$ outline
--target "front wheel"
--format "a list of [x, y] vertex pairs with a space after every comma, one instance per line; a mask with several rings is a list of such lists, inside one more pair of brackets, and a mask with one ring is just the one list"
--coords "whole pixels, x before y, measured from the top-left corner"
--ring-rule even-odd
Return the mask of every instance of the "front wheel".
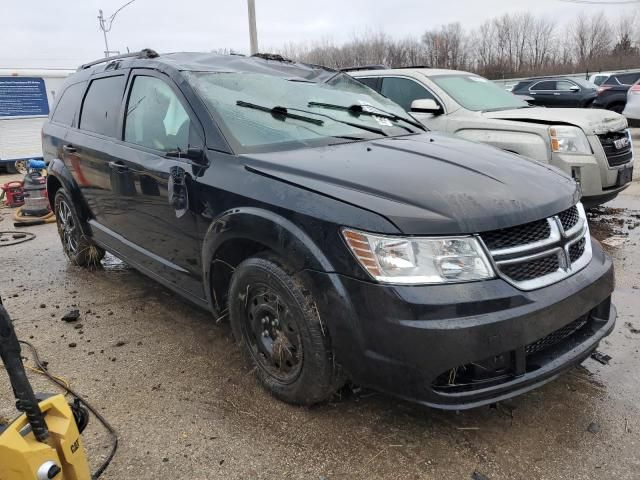
[[323, 324], [311, 295], [297, 276], [292, 274], [279, 260], [272, 257], [255, 257], [242, 262], [235, 270], [229, 292], [230, 321], [234, 336], [263, 386], [278, 398], [286, 402], [299, 405], [311, 405], [328, 399], [342, 384], [330, 347], [328, 332]]
[[58, 231], [62, 244], [64, 252], [71, 262], [77, 265], [85, 267], [94, 267], [98, 265], [105, 254], [104, 250], [97, 246], [82, 232], [79, 219], [73, 203], [65, 191], [61, 187], [56, 193], [54, 203], [54, 207]]

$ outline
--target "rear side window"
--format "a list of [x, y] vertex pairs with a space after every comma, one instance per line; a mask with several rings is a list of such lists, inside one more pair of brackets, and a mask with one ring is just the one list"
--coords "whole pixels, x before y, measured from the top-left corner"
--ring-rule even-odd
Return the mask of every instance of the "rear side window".
[[531, 90], [536, 91], [544, 91], [555, 90], [556, 88], [556, 82], [554, 81], [543, 81], [536, 83], [531, 89]]
[[93, 80], [90, 85], [84, 100], [80, 120], [80, 127], [81, 129], [107, 136], [116, 137], [117, 131], [118, 117], [120, 110], [125, 81], [125, 75], [106, 77]]
[[414, 100], [421, 99], [432, 99], [437, 101], [433, 95], [427, 90], [416, 82], [409, 79], [393, 77], [383, 78], [381, 92], [385, 96], [398, 104], [407, 111], [411, 111], [411, 104]]
[[617, 76], [620, 83], [624, 85], [632, 85], [637, 82], [640, 78], [640, 74], [638, 73], [633, 73], [631, 74], [625, 74], [619, 75]]
[[86, 84], [81, 82], [69, 86], [62, 94], [54, 112], [52, 117], [52, 121], [58, 123], [68, 126], [75, 126], [76, 113], [79, 109], [79, 104], [81, 103], [82, 97]]

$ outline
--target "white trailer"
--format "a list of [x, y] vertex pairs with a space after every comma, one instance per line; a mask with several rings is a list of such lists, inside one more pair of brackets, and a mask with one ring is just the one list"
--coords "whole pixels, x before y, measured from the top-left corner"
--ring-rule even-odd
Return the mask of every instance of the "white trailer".
[[75, 71], [68, 69], [22, 69], [0, 68], [0, 166], [12, 170], [14, 163], [18, 160], [37, 158], [42, 158], [41, 139], [41, 127], [48, 116], [56, 94], [67, 76]]

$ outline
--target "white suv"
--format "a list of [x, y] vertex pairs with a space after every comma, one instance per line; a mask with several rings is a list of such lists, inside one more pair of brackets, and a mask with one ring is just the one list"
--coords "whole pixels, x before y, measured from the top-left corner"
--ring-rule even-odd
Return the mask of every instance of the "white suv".
[[487, 79], [474, 74], [460, 71], [423, 68], [404, 68], [400, 69], [388, 69], [348, 70], [352, 76], [399, 104], [430, 129], [450, 133], [469, 140], [483, 142], [554, 166], [569, 174], [581, 184], [584, 203], [588, 206], [596, 206], [612, 199], [631, 182], [634, 162], [631, 138], [624, 116], [605, 110], [531, 107], [526, 101], [506, 91]]

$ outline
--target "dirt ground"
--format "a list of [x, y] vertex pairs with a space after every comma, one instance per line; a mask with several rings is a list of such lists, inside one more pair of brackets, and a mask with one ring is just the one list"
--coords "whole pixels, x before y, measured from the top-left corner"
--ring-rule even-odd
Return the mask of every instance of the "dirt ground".
[[[113, 257], [106, 257], [103, 269], [91, 272], [69, 265], [62, 252], [54, 224], [27, 228], [38, 237], [20, 245], [0, 247], [0, 291], [21, 338], [33, 341], [52, 372], [62, 376], [95, 405], [120, 432], [120, 448], [104, 479], [328, 479], [640, 479], [640, 248], [640, 171], [637, 180], [616, 200], [591, 215], [592, 230], [616, 261], [617, 287], [614, 297], [620, 315], [614, 332], [599, 349], [613, 357], [608, 367], [590, 360], [542, 388], [492, 408], [487, 407], [460, 413], [435, 411], [368, 391], [352, 392], [328, 404], [309, 409], [288, 406], [267, 395], [246, 368], [232, 342], [228, 325], [215, 323], [207, 313], [197, 309]], [[94, 467], [108, 452], [108, 439], [94, 417], [84, 436]], [[6, 377], [0, 373], [0, 413], [8, 418], [15, 413]], [[0, 230], [12, 229], [11, 210], [0, 209]], [[79, 308], [82, 316], [75, 325], [60, 320], [71, 308]], [[38, 391], [50, 391], [54, 388], [36, 375], [31, 375]], [[0, 174], [0, 184], [11, 177]], [[635, 150], [640, 152], [640, 137]]]

